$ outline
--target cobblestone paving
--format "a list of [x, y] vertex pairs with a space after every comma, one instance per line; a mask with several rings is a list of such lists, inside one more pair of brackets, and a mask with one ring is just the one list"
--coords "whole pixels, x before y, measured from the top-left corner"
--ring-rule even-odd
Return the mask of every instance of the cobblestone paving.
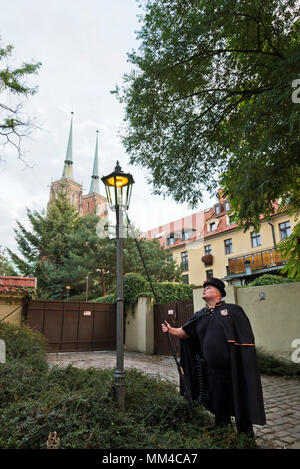
[[[254, 426], [255, 435], [258, 446], [262, 448], [283, 449], [300, 449], [300, 390], [299, 381], [277, 377], [273, 377], [262, 375], [261, 378], [262, 382], [267, 423], [265, 426]], [[178, 372], [174, 359], [171, 357], [150, 355], [151, 356], [136, 352], [124, 352], [124, 366], [125, 370], [129, 368], [136, 368], [147, 374], [172, 381], [178, 384]], [[98, 368], [114, 368], [116, 363], [116, 352], [96, 351], [94, 352], [48, 353], [48, 363], [53, 365], [64, 366], [71, 364], [76, 367], [83, 368], [93, 367]]]

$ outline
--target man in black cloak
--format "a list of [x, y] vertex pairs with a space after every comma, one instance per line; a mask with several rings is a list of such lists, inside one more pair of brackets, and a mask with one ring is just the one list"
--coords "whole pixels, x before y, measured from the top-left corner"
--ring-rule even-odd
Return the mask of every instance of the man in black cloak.
[[181, 376], [180, 388], [181, 394], [185, 395], [187, 389], [192, 399], [202, 404], [215, 415], [215, 426], [225, 426], [231, 422], [231, 416], [235, 417], [238, 432], [242, 432], [254, 436], [252, 424], [264, 425], [266, 422], [261, 382], [258, 369], [254, 337], [249, 320], [240, 306], [226, 303], [222, 300], [226, 295], [224, 282], [216, 278], [212, 278], [204, 282], [203, 298], [207, 304], [180, 328], [173, 328], [168, 323], [162, 324], [162, 330], [181, 339], [180, 346], [180, 362], [184, 371], [185, 385], [184, 387]]

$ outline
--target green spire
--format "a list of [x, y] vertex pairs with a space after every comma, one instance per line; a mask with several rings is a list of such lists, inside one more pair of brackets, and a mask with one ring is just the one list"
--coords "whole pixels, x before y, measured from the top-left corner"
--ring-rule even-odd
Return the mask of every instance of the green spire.
[[72, 146], [72, 137], [73, 117], [74, 112], [71, 112], [72, 118], [71, 116], [71, 121], [69, 135], [68, 143], [65, 161], [64, 162], [64, 167], [62, 177], [62, 179], [67, 178], [73, 179], [73, 173]]
[[91, 178], [91, 182], [90, 187], [89, 194], [94, 193], [100, 193], [99, 181], [98, 166], [98, 135], [99, 131], [97, 129], [96, 145], [94, 158], [93, 171]]

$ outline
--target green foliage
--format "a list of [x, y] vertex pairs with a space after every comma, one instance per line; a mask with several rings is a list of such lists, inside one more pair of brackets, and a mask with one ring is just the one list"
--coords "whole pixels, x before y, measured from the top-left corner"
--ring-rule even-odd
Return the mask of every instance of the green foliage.
[[[104, 296], [115, 288], [116, 268], [116, 243], [115, 239], [102, 238], [97, 236], [96, 227], [99, 220], [98, 216], [91, 214], [81, 217], [69, 201], [65, 190], [63, 186], [48, 208], [47, 214], [34, 211], [27, 210], [27, 215], [31, 226], [30, 230], [25, 229], [21, 223], [17, 221], [16, 239], [21, 256], [7, 249], [10, 258], [17, 267], [20, 273], [24, 275], [33, 274], [37, 277], [37, 282], [40, 296], [55, 299], [61, 299], [66, 297], [66, 285], [71, 286], [70, 297], [85, 299], [85, 293], [88, 286], [88, 300]], [[150, 276], [158, 281], [167, 280], [171, 281], [180, 279], [182, 270], [174, 260], [170, 261], [168, 251], [161, 248], [158, 240], [139, 240], [140, 245], [147, 268]], [[144, 273], [144, 268], [137, 251], [134, 238], [123, 239], [124, 272]]]
[[[21, 140], [23, 136], [29, 135], [32, 130], [35, 126], [33, 121], [28, 118], [24, 118], [24, 114], [22, 111], [22, 103], [12, 99], [11, 95], [17, 96], [18, 99], [27, 98], [37, 92], [37, 87], [27, 86], [26, 81], [31, 75], [36, 74], [41, 66], [41, 63], [23, 63], [21, 67], [12, 68], [7, 65], [8, 59], [12, 56], [13, 49], [13, 45], [2, 45], [0, 37], [0, 62], [4, 62], [0, 66], [0, 93], [7, 95], [11, 99], [2, 98], [3, 101], [0, 104], [0, 144], [3, 145], [9, 144], [13, 149], [17, 151], [17, 157], [22, 158], [21, 145]], [[0, 160], [3, 158], [0, 153]]]
[[15, 270], [12, 264], [6, 256], [5, 251], [5, 250], [0, 247], [0, 275], [13, 276], [17, 275], [16, 274]]
[[160, 283], [154, 282], [153, 286], [156, 293], [158, 303], [166, 303], [189, 299], [193, 298], [193, 290], [191, 285], [181, 283], [177, 283], [165, 282]]
[[59, 439], [57, 449], [127, 449], [152, 448], [156, 449], [231, 448], [256, 448], [254, 441], [237, 436], [234, 429], [213, 430], [210, 415], [200, 406], [195, 406], [191, 410], [187, 401], [180, 396], [175, 385], [143, 374], [134, 369], [126, 370], [126, 388], [125, 409], [120, 411], [113, 400], [113, 370], [90, 369], [82, 370], [69, 366], [63, 369], [57, 367], [45, 368], [45, 358], [40, 337], [23, 327], [22, 332], [14, 326], [2, 324], [0, 330], [0, 337], [6, 340], [10, 351], [7, 362], [0, 365], [0, 447], [4, 449], [44, 449], [50, 432], [56, 431]]
[[[192, 285], [182, 283], [170, 282], [153, 282], [153, 287], [157, 297], [158, 303], [168, 303], [193, 298], [193, 290]], [[135, 304], [139, 296], [147, 296], [152, 297], [154, 296], [148, 281], [139, 274], [135, 273], [128, 273], [123, 276], [124, 294], [124, 298], [125, 304]], [[115, 302], [117, 294], [113, 293], [112, 294], [93, 300], [99, 302]]]
[[93, 302], [108, 303], [115, 303], [116, 301], [116, 294], [112, 293], [111, 294], [105, 295], [105, 296], [90, 300]]
[[286, 283], [293, 282], [293, 280], [291, 279], [280, 276], [268, 274], [266, 274], [257, 278], [246, 286], [252, 286], [269, 285]]
[[260, 373], [273, 376], [279, 376], [296, 379], [300, 380], [300, 363], [294, 363], [281, 357], [277, 357], [267, 352], [262, 348], [257, 347], [257, 356]]
[[[156, 239], [150, 240], [138, 239], [139, 246], [147, 268], [150, 278], [154, 281], [162, 282], [163, 281], [180, 281], [182, 270], [181, 266], [178, 265], [175, 260], [170, 258], [170, 250], [162, 248], [158, 240]], [[136, 246], [135, 239], [129, 238], [124, 241], [124, 272], [135, 272], [145, 276], [145, 270]]]
[[[69, 203], [65, 191], [61, 190], [57, 195], [50, 205], [46, 215], [44, 212], [40, 213], [27, 209], [27, 215], [31, 226], [31, 230], [27, 230], [20, 222], [17, 222], [18, 227], [15, 231], [17, 244], [22, 257], [7, 249], [9, 255], [21, 274], [26, 275], [32, 274], [38, 278], [38, 285], [39, 291], [46, 295], [49, 294], [49, 289], [56, 291], [62, 291], [66, 285], [59, 274], [63, 263], [64, 256], [68, 255], [69, 248], [68, 237], [73, 230], [78, 230], [81, 220], [75, 208]], [[54, 270], [56, 275], [52, 276]]]
[[282, 273], [287, 273], [289, 277], [294, 279], [300, 281], [300, 222], [298, 221], [293, 230], [290, 236], [280, 241], [277, 245], [277, 250], [282, 252], [283, 256], [287, 259], [287, 264], [282, 268]]
[[8, 323], [0, 322], [0, 338], [5, 341], [6, 349], [6, 361], [14, 363], [20, 362], [23, 367], [27, 367], [32, 370], [41, 369], [45, 369], [46, 363], [46, 342], [44, 336], [32, 329], [24, 325], [18, 327]]
[[140, 42], [138, 50], [127, 55], [133, 67], [132, 71], [124, 76], [123, 86], [113, 91], [125, 106], [127, 127], [123, 142], [133, 164], [144, 166], [151, 174], [149, 181], [154, 186], [154, 193], [172, 195], [177, 202], [189, 202], [195, 206], [201, 201], [204, 188], [215, 195], [217, 183], [225, 188], [225, 195], [230, 198], [234, 214], [244, 227], [259, 226], [262, 213], [267, 216], [273, 212], [272, 201], [281, 198], [284, 205], [299, 211], [300, 176], [299, 155], [300, 105], [292, 102], [292, 81], [300, 77], [300, 31], [298, 0], [272, 0], [258, 1], [216, 0], [206, 1], [148, 0], [141, 3], [142, 14], [140, 18], [141, 26], [137, 36]]
[[134, 273], [128, 273], [123, 276], [124, 294], [124, 299], [127, 304], [136, 304], [137, 300], [141, 293], [148, 289], [148, 283], [140, 274]]

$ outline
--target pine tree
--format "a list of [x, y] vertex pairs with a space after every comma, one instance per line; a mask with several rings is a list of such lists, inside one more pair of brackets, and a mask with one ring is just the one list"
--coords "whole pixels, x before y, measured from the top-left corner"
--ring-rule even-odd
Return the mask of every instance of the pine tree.
[[[82, 218], [77, 229], [71, 232], [68, 236], [69, 248], [68, 255], [63, 257], [61, 265], [57, 268], [53, 263], [44, 264], [47, 279], [52, 285], [56, 285], [56, 291], [61, 291], [61, 296], [65, 296], [64, 285], [71, 285], [71, 296], [80, 295], [83, 299], [86, 289], [88, 275], [88, 286], [89, 298], [104, 296], [114, 290], [116, 285], [116, 239], [98, 238], [96, 231], [96, 226], [99, 220], [97, 216], [89, 214]], [[144, 259], [149, 273], [154, 281], [180, 281], [182, 268], [169, 258], [169, 253], [160, 247], [158, 240], [139, 240]], [[135, 272], [146, 276], [145, 271], [133, 238], [129, 237], [123, 240], [124, 273]]]
[[[32, 229], [26, 230], [21, 223], [17, 222], [18, 227], [15, 231], [17, 243], [21, 256], [8, 249], [9, 255], [21, 274], [25, 275], [34, 274], [37, 278], [38, 291], [41, 296], [57, 299], [66, 298], [66, 286], [70, 286], [70, 296], [80, 295], [84, 298], [88, 276], [89, 298], [104, 296], [115, 288], [116, 268], [116, 240], [97, 236], [96, 226], [99, 221], [98, 216], [91, 214], [81, 217], [73, 206], [69, 203], [66, 193], [63, 189], [57, 195], [48, 208], [47, 213], [27, 210], [27, 215]], [[148, 241], [140, 240], [141, 247], [149, 273], [155, 281], [170, 280], [180, 280], [181, 269], [174, 261], [170, 261], [168, 252], [162, 249], [157, 240]], [[124, 273], [135, 272], [145, 275], [144, 269], [135, 245], [134, 238], [126, 238], [124, 242]]]
[[46, 268], [48, 264], [52, 264], [58, 268], [62, 263], [69, 250], [68, 235], [71, 231], [77, 228], [80, 218], [75, 208], [70, 204], [64, 191], [60, 191], [50, 205], [47, 213], [27, 210], [27, 216], [32, 227], [28, 230], [18, 221], [15, 231], [18, 248], [21, 256], [7, 249], [10, 258], [16, 266], [21, 275], [26, 275], [32, 274], [37, 277], [39, 291], [44, 291], [52, 288], [48, 278], [47, 279]]
[[0, 275], [12, 276], [16, 275], [15, 269], [14, 268], [10, 261], [7, 259], [6, 254], [4, 249], [0, 247]]
[[62, 255], [59, 263], [45, 262], [43, 266], [45, 274], [56, 294], [61, 297], [65, 297], [65, 285], [71, 286], [70, 294], [71, 296], [84, 294], [86, 287], [87, 275], [88, 277], [89, 291], [92, 296], [99, 296], [106, 294], [106, 290], [113, 281], [114, 271], [115, 249], [114, 244], [105, 239], [100, 239], [97, 235], [96, 230], [96, 226], [99, 219], [97, 215], [88, 214], [80, 219], [77, 227], [68, 233], [66, 244], [67, 248]]

